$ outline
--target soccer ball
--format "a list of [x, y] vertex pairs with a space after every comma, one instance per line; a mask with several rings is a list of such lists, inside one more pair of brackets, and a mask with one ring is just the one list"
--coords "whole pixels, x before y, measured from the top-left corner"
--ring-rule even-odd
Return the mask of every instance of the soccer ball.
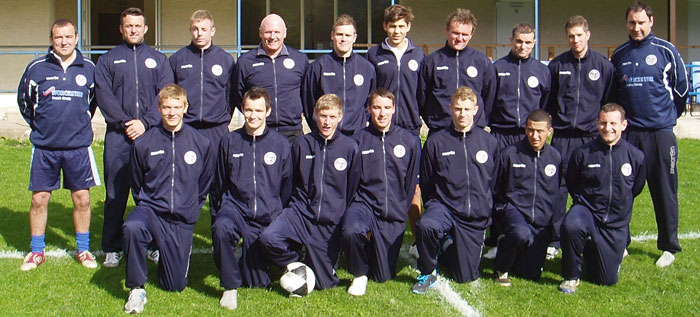
[[293, 262], [288, 264], [285, 271], [280, 280], [280, 286], [290, 294], [290, 296], [304, 296], [309, 294], [313, 291], [315, 284], [315, 275], [311, 268], [300, 262]]

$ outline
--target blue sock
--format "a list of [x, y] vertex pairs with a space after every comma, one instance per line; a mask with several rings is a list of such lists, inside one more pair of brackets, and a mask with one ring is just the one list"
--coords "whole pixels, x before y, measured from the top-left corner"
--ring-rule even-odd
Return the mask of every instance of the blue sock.
[[31, 251], [34, 253], [42, 253], [45, 247], [45, 234], [43, 235], [37, 236], [31, 235]]
[[89, 235], [89, 231], [85, 233], [76, 232], [76, 239], [77, 249], [78, 253], [88, 250], [89, 250], [89, 244], [90, 240]]

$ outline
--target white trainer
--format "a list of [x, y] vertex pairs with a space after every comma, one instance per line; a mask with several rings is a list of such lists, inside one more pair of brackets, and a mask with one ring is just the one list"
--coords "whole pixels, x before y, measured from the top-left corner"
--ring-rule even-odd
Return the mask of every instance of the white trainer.
[[124, 307], [124, 312], [131, 314], [137, 314], [142, 312], [147, 301], [146, 293], [145, 289], [137, 288], [130, 291], [128, 299]]
[[627, 257], [628, 255], [629, 257], [629, 253], [627, 249], [627, 248], [625, 248], [623, 254], [623, 259]]
[[368, 279], [366, 275], [362, 275], [364, 276], [355, 277], [347, 291], [350, 295], [355, 296], [362, 296], [365, 294], [368, 282]]
[[119, 252], [106, 252], [105, 255], [105, 259], [103, 263], [103, 266], [109, 268], [114, 268], [118, 267], [122, 256]]
[[660, 256], [656, 262], [656, 266], [662, 268], [669, 266], [675, 261], [675, 255], [667, 251], [664, 251], [661, 256]]
[[491, 260], [495, 259], [495, 258], [497, 254], [497, 247], [491, 247], [483, 256], [483, 258]]
[[558, 248], [557, 248], [550, 246], [547, 249], [546, 255], [546, 259], [549, 260], [553, 260], [559, 252]]
[[158, 264], [159, 262], [159, 250], [148, 250], [147, 252], [147, 256], [148, 260], [152, 261], [153, 263]]
[[225, 308], [232, 310], [235, 310], [237, 307], [237, 289], [234, 289], [230, 290], [225, 290], [220, 300], [220, 305]]
[[410, 246], [409, 251], [409, 255], [415, 259], [417, 259], [419, 258], [419, 254], [417, 249], [417, 245], [414, 243]]

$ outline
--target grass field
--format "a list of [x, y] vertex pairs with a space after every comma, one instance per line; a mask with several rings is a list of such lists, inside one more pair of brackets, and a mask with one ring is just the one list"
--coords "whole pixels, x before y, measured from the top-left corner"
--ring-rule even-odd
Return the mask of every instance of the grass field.
[[[687, 316], [700, 314], [697, 304], [700, 292], [697, 276], [700, 269], [700, 219], [697, 215], [700, 204], [700, 141], [679, 139], [680, 217], [683, 250], [671, 267], [660, 269], [653, 265], [660, 253], [656, 248], [655, 236], [656, 228], [651, 200], [646, 189], [636, 201], [631, 228], [633, 241], [629, 248], [630, 256], [623, 261], [619, 283], [611, 287], [603, 287], [583, 282], [574, 296], [562, 295], [557, 288], [560, 281], [560, 258], [547, 262], [542, 279], [535, 283], [514, 277], [510, 288], [501, 287], [492, 281], [492, 263], [486, 259], [481, 266], [482, 278], [472, 283], [459, 284], [447, 279], [424, 296], [411, 294], [410, 287], [415, 279], [415, 262], [402, 255], [399, 265], [400, 271], [396, 279], [382, 284], [370, 282], [365, 297], [355, 298], [345, 293], [351, 278], [342, 264], [338, 273], [341, 279], [341, 286], [333, 289], [313, 292], [309, 297], [289, 300], [276, 282], [270, 289], [240, 289], [238, 315], [342, 315], [387, 316], [391, 315], [448, 316], [464, 314], [472, 307], [484, 315], [579, 315], [584, 316], [639, 315]], [[119, 315], [129, 291], [124, 288], [124, 262], [116, 270], [99, 267], [95, 270], [85, 269], [72, 259], [72, 251], [61, 257], [61, 250], [76, 250], [69, 191], [63, 190], [55, 191], [49, 207], [49, 218], [46, 236], [47, 250], [57, 254], [36, 270], [24, 273], [19, 270], [23, 253], [29, 250], [28, 212], [31, 194], [27, 189], [29, 161], [31, 149], [28, 144], [5, 140], [0, 142], [0, 160], [4, 163], [0, 173], [0, 275], [2, 279], [0, 309], [1, 315]], [[217, 304], [222, 291], [211, 253], [211, 245], [209, 212], [206, 206], [196, 227], [188, 288], [181, 293], [168, 293], [157, 288], [156, 267], [149, 263], [148, 302], [144, 313], [148, 315], [173, 315], [186, 314], [223, 315], [232, 313]], [[100, 250], [104, 186], [91, 189], [93, 214], [91, 230], [91, 250]], [[97, 144], [94, 148], [101, 172], [102, 147]], [[279, 277], [279, 270], [274, 270], [272, 278]], [[405, 242], [412, 240], [408, 231]]]

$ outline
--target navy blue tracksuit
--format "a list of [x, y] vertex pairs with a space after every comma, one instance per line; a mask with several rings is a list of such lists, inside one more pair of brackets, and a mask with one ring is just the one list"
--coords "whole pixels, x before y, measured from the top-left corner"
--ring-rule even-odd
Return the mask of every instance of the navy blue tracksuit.
[[354, 200], [345, 213], [342, 226], [345, 251], [348, 261], [348, 270], [356, 277], [366, 275], [379, 282], [391, 279], [395, 276], [397, 262], [405, 229], [405, 222], [417, 182], [420, 145], [414, 135], [409, 131], [392, 124], [387, 132], [381, 132], [371, 125], [353, 136], [358, 142], [361, 155], [361, 180]]
[[304, 74], [309, 64], [307, 56], [295, 49], [284, 45], [280, 53], [274, 58], [270, 58], [262, 47], [260, 46], [241, 55], [232, 75], [233, 91], [232, 106], [239, 107], [245, 92], [254, 87], [260, 87], [265, 88], [270, 97], [271, 114], [266, 118], [267, 126], [286, 136], [292, 133], [299, 133], [302, 129], [301, 117], [303, 110], [301, 95], [301, 85]]
[[407, 38], [408, 43], [406, 49], [398, 62], [395, 54], [385, 40], [379, 44], [369, 49], [367, 56], [368, 60], [374, 65], [376, 71], [377, 87], [386, 88], [394, 94], [395, 98], [395, 112], [392, 118], [392, 123], [409, 130], [415, 135], [419, 135], [422, 124], [420, 117], [417, 95], [419, 69], [425, 55], [420, 47], [414, 45], [412, 41]]
[[[316, 287], [320, 289], [336, 286], [340, 281], [333, 270], [340, 251], [340, 222], [357, 189], [360, 179], [360, 155], [356, 141], [337, 131], [329, 140], [323, 137], [316, 131], [298, 138], [292, 146], [292, 156], [294, 168], [294, 184], [290, 203], [274, 221], [265, 229], [260, 237], [260, 242], [271, 261], [277, 265], [283, 267], [292, 262], [303, 261], [313, 269], [316, 277]], [[304, 257], [297, 251], [306, 246], [306, 253]]]
[[131, 168], [136, 207], [128, 216], [123, 226], [124, 238], [124, 254], [127, 261], [126, 272], [126, 287], [131, 288], [143, 286], [147, 280], [146, 254], [148, 245], [154, 242], [160, 251], [160, 259], [158, 265], [159, 284], [163, 289], [171, 291], [181, 291], [186, 287], [194, 225], [199, 217], [199, 212], [204, 203], [212, 181], [215, 157], [209, 140], [190, 126], [183, 124], [181, 129], [175, 132], [169, 131], [162, 126], [153, 127], [136, 140], [131, 155]]
[[493, 203], [493, 192], [496, 170], [497, 140], [484, 130], [474, 126], [471, 130], [465, 133], [456, 131], [453, 127], [436, 132], [425, 142], [421, 158], [420, 181], [425, 210], [417, 225], [417, 236], [416, 241], [419, 253], [418, 266], [421, 274], [430, 274], [437, 267], [439, 242], [449, 234], [454, 240], [452, 246], [445, 251], [443, 258], [451, 270], [455, 280], [460, 283], [475, 280], [480, 275], [478, 271], [485, 231], [491, 222]]
[[218, 145], [220, 138], [228, 132], [228, 125], [232, 119], [233, 109], [229, 105], [231, 84], [230, 80], [234, 62], [233, 57], [218, 46], [212, 45], [206, 49], [199, 49], [194, 43], [180, 49], [168, 59], [173, 73], [175, 82], [186, 90], [189, 103], [189, 107], [184, 119], [185, 123], [197, 129], [211, 140], [214, 146]]
[[488, 120], [491, 132], [499, 141], [499, 149], [503, 149], [512, 144], [525, 139], [524, 129], [526, 125], [527, 117], [531, 111], [545, 107], [549, 95], [551, 79], [549, 71], [546, 66], [539, 61], [530, 57], [522, 59], [510, 53], [495, 62], [493, 66], [497, 75], [495, 101], [490, 113]]
[[559, 152], [547, 143], [540, 151], [535, 151], [526, 139], [508, 147], [500, 153], [497, 163], [497, 172], [496, 189], [494, 197], [495, 205], [494, 217], [502, 224], [504, 237], [498, 241], [498, 251], [494, 264], [494, 269], [499, 272], [510, 272], [512, 267], [517, 274], [529, 279], [539, 279], [545, 259], [551, 221], [554, 210], [554, 204], [561, 177], [559, 166], [562, 161]]
[[477, 96], [477, 104], [479, 108], [474, 120], [477, 126], [482, 128], [488, 125], [488, 118], [494, 101], [496, 89], [496, 78], [491, 61], [482, 53], [468, 46], [463, 51], [455, 51], [446, 44], [444, 47], [430, 54], [424, 59], [420, 69], [417, 96], [421, 116], [432, 133], [449, 127], [452, 121], [451, 114], [449, 107], [451, 97], [458, 87], [467, 86], [473, 89]]
[[644, 152], [649, 189], [654, 206], [658, 231], [657, 248], [671, 253], [680, 252], [681, 248], [678, 238], [678, 172], [677, 168], [678, 148], [675, 135], [672, 130], [685, 107], [689, 90], [688, 74], [681, 56], [672, 43], [656, 37], [652, 33], [640, 41], [630, 40], [616, 49], [611, 59], [615, 67], [614, 86], [613, 90], [620, 105], [624, 106], [629, 124], [626, 133], [626, 139], [635, 146]]
[[640, 193], [644, 186], [646, 171], [644, 167], [644, 154], [622, 138], [612, 147], [599, 138], [573, 151], [566, 177], [567, 187], [574, 200], [574, 204], [566, 215], [561, 230], [562, 264], [562, 275], [565, 280], [580, 279], [582, 271], [582, 260], [585, 259], [588, 273], [593, 282], [606, 285], [616, 284], [618, 277], [618, 270], [627, 244], [634, 197]]
[[[269, 263], [264, 256], [258, 239], [263, 230], [277, 217], [289, 200], [292, 188], [292, 158], [290, 154], [290, 145], [286, 138], [267, 127], [261, 136], [250, 136], [243, 127], [224, 136], [219, 147], [214, 180], [212, 187], [212, 234], [215, 263], [221, 274], [220, 284], [225, 290], [236, 289], [243, 284], [250, 287], [268, 287], [270, 283], [268, 272]], [[243, 241], [241, 257], [236, 259], [235, 250], [241, 237]]]
[[125, 134], [125, 123], [134, 119], [140, 120], [147, 129], [161, 124], [161, 117], [158, 111], [158, 93], [164, 86], [173, 82], [172, 72], [167, 62], [167, 57], [144, 43], [132, 45], [123, 42], [100, 57], [97, 63], [95, 77], [97, 103], [107, 124], [105, 136], [104, 159], [104, 171], [106, 195], [105, 199], [102, 247], [105, 252], [120, 252], [122, 247], [122, 224], [130, 187], [129, 156], [133, 143]]
[[[560, 153], [562, 158], [561, 174], [565, 176], [569, 160], [574, 150], [583, 145], [596, 139], [598, 135], [597, 122], [600, 107], [610, 100], [612, 87], [614, 69], [612, 64], [606, 57], [601, 54], [589, 49], [582, 58], [576, 58], [570, 50], [563, 53], [551, 61], [548, 66], [552, 81], [549, 100], [546, 108], [552, 117], [552, 124], [555, 131], [551, 143]], [[555, 212], [553, 217], [552, 240], [551, 246], [559, 247], [560, 228], [566, 212], [568, 193], [563, 177], [555, 204]]]

